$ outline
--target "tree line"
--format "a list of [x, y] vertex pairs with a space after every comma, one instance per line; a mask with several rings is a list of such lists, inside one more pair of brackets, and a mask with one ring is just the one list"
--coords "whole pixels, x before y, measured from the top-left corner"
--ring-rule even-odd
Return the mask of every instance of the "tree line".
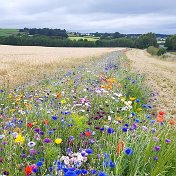
[[61, 38], [66, 38], [68, 37], [67, 33], [65, 29], [61, 30], [62, 29], [56, 29], [42, 28], [36, 29], [38, 28], [23, 28], [25, 29], [20, 29], [19, 32], [28, 34], [29, 35], [37, 35], [52, 36], [59, 36]]
[[[33, 29], [24, 28], [24, 29], [20, 31], [24, 33], [23, 34], [15, 35], [0, 37], [0, 44], [9, 45], [30, 46], [37, 46], [58, 47], [125, 47], [138, 48], [142, 49], [147, 48], [150, 46], [158, 47], [156, 36], [154, 33], [149, 33], [141, 35], [137, 37], [132, 37], [121, 34], [117, 32], [115, 33], [104, 33], [100, 35], [100, 33], [96, 33], [97, 37], [99, 34], [100, 38], [100, 39], [96, 41], [89, 41], [86, 39], [81, 39], [77, 41], [75, 40], [71, 40], [69, 39], [65, 29], [63, 30], [57, 29], [50, 29], [46, 28], [42, 29], [38, 29], [32, 28]], [[172, 35], [174, 36], [170, 36], [166, 39], [166, 43], [165, 46], [170, 50], [176, 50], [176, 35]]]

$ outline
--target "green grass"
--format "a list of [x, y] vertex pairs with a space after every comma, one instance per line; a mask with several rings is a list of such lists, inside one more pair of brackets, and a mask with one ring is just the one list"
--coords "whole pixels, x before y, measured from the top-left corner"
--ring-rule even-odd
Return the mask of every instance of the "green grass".
[[5, 36], [14, 35], [18, 34], [19, 30], [17, 29], [0, 29], [0, 36]]
[[95, 41], [99, 40], [99, 37], [88, 36], [80, 37], [74, 36], [70, 36], [69, 38], [70, 40], [74, 40], [79, 41], [77, 40], [84, 39], [82, 40], [87, 39], [89, 41]]

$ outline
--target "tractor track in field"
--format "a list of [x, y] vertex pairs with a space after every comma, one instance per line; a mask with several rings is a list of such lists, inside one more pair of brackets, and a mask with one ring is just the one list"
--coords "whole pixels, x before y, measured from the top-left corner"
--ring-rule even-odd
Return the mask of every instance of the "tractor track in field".
[[157, 94], [157, 101], [153, 104], [157, 111], [158, 110], [164, 110], [169, 113], [176, 114], [176, 62], [174, 62], [164, 61], [156, 57], [153, 57], [146, 52], [145, 50], [133, 49], [126, 49], [124, 52], [128, 59], [130, 60], [132, 69], [139, 73], [146, 75], [146, 82], [148, 86], [152, 89], [155, 94]]

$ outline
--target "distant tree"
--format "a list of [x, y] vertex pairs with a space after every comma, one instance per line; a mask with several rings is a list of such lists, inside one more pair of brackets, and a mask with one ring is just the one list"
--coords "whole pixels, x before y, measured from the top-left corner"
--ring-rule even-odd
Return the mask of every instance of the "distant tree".
[[168, 37], [167, 38], [165, 44], [165, 48], [166, 46], [168, 50], [176, 50], [176, 35], [172, 35]]
[[153, 46], [157, 47], [158, 46], [157, 43], [156, 37], [154, 33], [146, 33], [148, 34], [144, 34], [140, 36], [138, 36], [140, 37], [136, 39], [135, 44], [137, 48], [141, 48], [142, 49], [150, 47], [148, 46]]
[[97, 32], [93, 35], [96, 37], [100, 37], [101, 35], [101, 34]]
[[116, 32], [112, 34], [112, 38], [116, 39], [114, 38], [120, 38], [124, 37], [124, 35], [119, 33], [120, 32]]

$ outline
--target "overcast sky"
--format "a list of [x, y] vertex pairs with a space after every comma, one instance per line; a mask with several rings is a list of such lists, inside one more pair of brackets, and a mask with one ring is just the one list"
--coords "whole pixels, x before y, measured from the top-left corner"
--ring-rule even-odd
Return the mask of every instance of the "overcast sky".
[[0, 28], [22, 28], [27, 27], [31, 28], [33, 27], [42, 28], [44, 27], [65, 29], [69, 31], [90, 32], [114, 32], [118, 31], [122, 33], [141, 33], [152, 32], [159, 33], [176, 34], [176, 0], [0, 0]]

